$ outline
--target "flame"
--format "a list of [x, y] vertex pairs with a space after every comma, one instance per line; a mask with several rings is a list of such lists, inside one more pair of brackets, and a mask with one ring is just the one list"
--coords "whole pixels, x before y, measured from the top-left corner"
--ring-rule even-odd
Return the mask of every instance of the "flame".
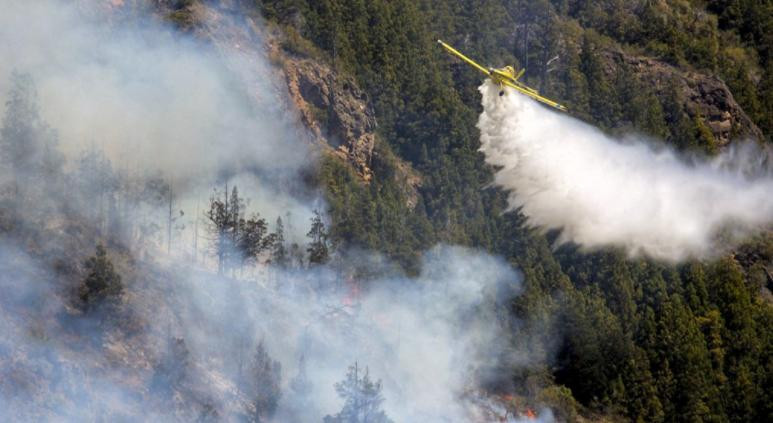
[[359, 284], [352, 276], [346, 279], [346, 284], [348, 288], [348, 292], [346, 296], [342, 300], [343, 305], [348, 306], [352, 306], [359, 302], [360, 295], [361, 293]]

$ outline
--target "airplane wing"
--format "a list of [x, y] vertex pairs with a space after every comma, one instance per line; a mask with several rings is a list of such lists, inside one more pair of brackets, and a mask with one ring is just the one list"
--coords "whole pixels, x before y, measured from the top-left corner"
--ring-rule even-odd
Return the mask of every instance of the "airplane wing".
[[566, 107], [556, 102], [541, 96], [534, 91], [535, 90], [525, 88], [506, 80], [501, 81], [509, 87], [514, 89], [538, 101], [555, 108], [563, 111], [567, 111]]
[[454, 55], [458, 57], [483, 73], [489, 77], [491, 72], [471, 59], [467, 57], [449, 45], [438, 39], [438, 42], [441, 46]]

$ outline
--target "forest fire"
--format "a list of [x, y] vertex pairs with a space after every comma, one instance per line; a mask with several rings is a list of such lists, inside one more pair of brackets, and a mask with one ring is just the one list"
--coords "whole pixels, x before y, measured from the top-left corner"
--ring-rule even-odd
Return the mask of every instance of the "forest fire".
[[[0, 421], [84, 421], [385, 423], [422, 422], [532, 423], [697, 420], [753, 422], [770, 420], [773, 343], [773, 143], [773, 37], [773, 2], [631, 2], [631, 7], [598, 6], [610, 2], [486, 1], [469, 13], [469, 1], [417, 2], [393, 0], [0, 0], [0, 373]], [[570, 106], [573, 114], [559, 114], [521, 95], [499, 95], [501, 88], [486, 81], [479, 90], [458, 60], [438, 53], [434, 40], [440, 35], [477, 57], [498, 57], [528, 69], [519, 80]]]
[[361, 294], [360, 285], [358, 281], [354, 277], [350, 276], [345, 281], [347, 293], [342, 300], [342, 304], [345, 306], [354, 306], [359, 302]]
[[549, 411], [541, 420], [539, 413], [529, 406], [526, 398], [510, 394], [489, 395], [484, 393], [471, 398], [471, 402], [475, 405], [477, 414], [473, 420], [482, 423], [510, 423], [536, 421], [553, 421], [553, 416]]

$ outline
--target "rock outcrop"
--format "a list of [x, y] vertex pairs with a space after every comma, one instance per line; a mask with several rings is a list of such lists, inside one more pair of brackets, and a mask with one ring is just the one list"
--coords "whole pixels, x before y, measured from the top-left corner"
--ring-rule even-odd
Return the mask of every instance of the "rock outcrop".
[[311, 59], [291, 57], [274, 49], [273, 57], [277, 58], [286, 79], [290, 97], [300, 114], [301, 119], [317, 139], [334, 149], [336, 155], [348, 161], [365, 181], [371, 181], [372, 173], [370, 166], [375, 144], [376, 119], [365, 92], [360, 89], [352, 77], [343, 77], [332, 71], [329, 66]]
[[[376, 139], [376, 118], [366, 93], [360, 89], [352, 77], [335, 72], [325, 62], [292, 55], [279, 47], [283, 36], [279, 31], [270, 31], [256, 22], [260, 18], [246, 13], [240, 0], [222, 0], [216, 3], [188, 2], [185, 6], [160, 0], [154, 0], [156, 11], [182, 28], [213, 44], [222, 54], [225, 61], [231, 62], [229, 68], [246, 84], [248, 92], [252, 86], [265, 86], [265, 80], [273, 81], [275, 92], [267, 94], [280, 100], [280, 107], [285, 114], [293, 114], [308, 131], [303, 136], [310, 137], [313, 142], [349, 163], [360, 177], [367, 183], [372, 179], [371, 163]], [[265, 96], [267, 93], [249, 92], [251, 96]], [[270, 61], [274, 66], [269, 68], [264, 65]]]
[[683, 104], [684, 109], [691, 117], [700, 116], [711, 130], [719, 146], [726, 146], [734, 139], [747, 138], [762, 140], [763, 136], [761, 131], [741, 108], [724, 82], [716, 76], [690, 71], [683, 71], [667, 63], [650, 58], [630, 55], [619, 51], [606, 51], [604, 54], [607, 65], [606, 74], [614, 74], [623, 63], [629, 66], [637, 77], [648, 86], [654, 87], [657, 95], [662, 96], [675, 85], [679, 91], [679, 97]]

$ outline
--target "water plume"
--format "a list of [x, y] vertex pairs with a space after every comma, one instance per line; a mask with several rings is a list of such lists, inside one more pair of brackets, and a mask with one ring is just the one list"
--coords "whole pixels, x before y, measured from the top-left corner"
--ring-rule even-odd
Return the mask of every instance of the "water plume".
[[599, 130], [568, 115], [549, 110], [512, 91], [499, 98], [497, 87], [487, 81], [480, 89], [484, 109], [477, 122], [481, 133], [481, 146], [486, 162], [497, 167], [494, 183], [508, 191], [510, 208], [522, 210], [532, 224], [545, 228], [562, 229], [560, 241], [571, 241], [590, 248], [613, 245], [625, 247], [631, 255], [644, 255], [675, 262], [690, 257], [709, 257], [724, 249], [735, 237], [745, 234], [748, 229], [773, 223], [773, 179], [769, 170], [760, 160], [766, 153], [752, 147], [727, 152], [714, 159], [689, 162], [665, 146], [656, 147], [641, 137], [614, 139]]

